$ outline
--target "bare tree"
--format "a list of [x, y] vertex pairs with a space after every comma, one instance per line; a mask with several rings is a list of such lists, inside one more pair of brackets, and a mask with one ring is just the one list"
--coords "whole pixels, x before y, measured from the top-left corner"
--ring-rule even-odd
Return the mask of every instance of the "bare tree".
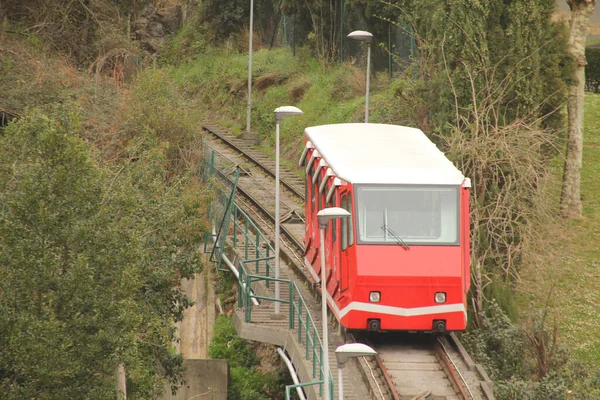
[[568, 137], [561, 194], [560, 211], [562, 216], [566, 218], [579, 218], [582, 214], [582, 204], [580, 192], [580, 175], [582, 164], [583, 140], [584, 106], [585, 68], [586, 63], [585, 52], [585, 44], [587, 39], [589, 20], [595, 8], [596, 0], [567, 0], [571, 13], [569, 39], [569, 50], [577, 63], [574, 75], [575, 81], [569, 88], [568, 111]]

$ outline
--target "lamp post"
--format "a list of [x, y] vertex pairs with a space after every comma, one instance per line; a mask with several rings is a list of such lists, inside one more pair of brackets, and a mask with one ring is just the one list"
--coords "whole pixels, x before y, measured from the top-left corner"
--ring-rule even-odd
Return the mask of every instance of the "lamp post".
[[317, 213], [320, 233], [320, 248], [321, 270], [322, 311], [323, 341], [323, 356], [324, 400], [329, 400], [329, 370], [328, 347], [327, 291], [325, 252], [325, 230], [329, 222], [330, 221], [337, 218], [347, 217], [351, 214], [346, 210], [339, 207], [330, 207], [322, 210]]
[[249, 34], [249, 54], [248, 77], [247, 104], [247, 114], [246, 129], [246, 133], [250, 134], [251, 111], [252, 101], [251, 97], [252, 75], [252, 66], [253, 44], [253, 10], [254, 0], [250, 0], [250, 11]]
[[372, 356], [378, 354], [370, 346], [360, 343], [350, 343], [339, 346], [335, 351], [338, 369], [339, 393], [339, 400], [343, 400], [343, 369], [347, 360], [354, 357], [365, 356]]
[[368, 123], [369, 109], [369, 97], [370, 75], [370, 66], [371, 44], [373, 35], [369, 32], [365, 31], [354, 31], [347, 35], [348, 39], [349, 38], [365, 42], [367, 43], [368, 52], [367, 53], [367, 65], [366, 88], [366, 95], [365, 118], [365, 123]]
[[[280, 123], [283, 118], [290, 116], [296, 116], [304, 114], [299, 108], [292, 106], [283, 106], [277, 108], [274, 112], [276, 120], [276, 173], [275, 196], [275, 260], [275, 278], [279, 279], [279, 247], [280, 225], [280, 201], [279, 197], [280, 189], [280, 136]], [[277, 279], [275, 282], [275, 298], [279, 301], [280, 295], [280, 283]], [[275, 314], [279, 316], [280, 310], [280, 302], [276, 300], [275, 305]]]

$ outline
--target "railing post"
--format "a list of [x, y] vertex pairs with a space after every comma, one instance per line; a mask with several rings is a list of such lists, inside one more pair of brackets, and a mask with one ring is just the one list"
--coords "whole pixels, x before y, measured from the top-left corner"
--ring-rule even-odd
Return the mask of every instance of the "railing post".
[[[255, 252], [257, 256], [259, 251], [260, 245], [260, 232], [257, 227], [256, 229], [256, 233], [255, 248]], [[258, 258], [260, 257], [256, 257], [257, 259], [255, 266], [255, 272], [256, 274], [260, 274], [259, 269], [259, 263]], [[269, 283], [267, 280], [266, 286], [269, 287]], [[268, 274], [265, 275], [268, 277]]]
[[[315, 343], [315, 347], [314, 345], [312, 354], [313, 360], [313, 366], [312, 377], [315, 378], [317, 374], [317, 365], [319, 366], [319, 371], [322, 371], [322, 367], [321, 356], [319, 358], [319, 363], [317, 364], [317, 348]], [[320, 354], [322, 355], [322, 349]]]
[[302, 332], [303, 324], [301, 323], [302, 315], [302, 308], [299, 307], [298, 311], [299, 315], [298, 328], [298, 341], [301, 345], [302, 341]]
[[[265, 260], [265, 273], [268, 277], [269, 275], [270, 267], [270, 263], [267, 258], [267, 260]], [[266, 257], [268, 258], [270, 255], [270, 246], [268, 242], [267, 241], [266, 250]]]
[[211, 159], [209, 169], [209, 177], [211, 177], [213, 176], [214, 166], [215, 155], [215, 151], [214, 148], [211, 154]]
[[[322, 382], [319, 386], [320, 388], [319, 393], [322, 397], [323, 393], [324, 381], [324, 373], [322, 364], [323, 352], [322, 345], [321, 347], [321, 351], [319, 361], [319, 371], [320, 379]], [[316, 370], [315, 372], [316, 365], [315, 361], [314, 363], [313, 361], [313, 378], [316, 374]]]
[[289, 328], [290, 330], [294, 329], [295, 321], [295, 287], [290, 280], [289, 287], [290, 298], [289, 303]]
[[251, 322], [251, 309], [252, 305], [251, 300], [251, 276], [246, 274], [246, 286], [245, 290], [246, 298], [245, 312], [246, 320], [247, 323]]
[[306, 335], [305, 347], [306, 351], [306, 359], [308, 360], [310, 359], [309, 354], [309, 344], [312, 340], [313, 344], [313, 349], [315, 348], [314, 337], [312, 339], [310, 336], [310, 327], [308, 327], [305, 329]]
[[248, 255], [249, 238], [248, 234], [249, 228], [249, 220], [247, 216], [245, 214], [245, 258], [247, 261], [249, 254]]
[[234, 215], [233, 220], [233, 241], [234, 247], [237, 247], [237, 226], [238, 214], [238, 210], [237, 206], [234, 205], [234, 209], [233, 211]]
[[244, 307], [244, 291], [243, 284], [245, 275], [245, 271], [243, 267], [243, 263], [241, 262], [240, 262], [238, 282], [238, 305], [240, 308]]

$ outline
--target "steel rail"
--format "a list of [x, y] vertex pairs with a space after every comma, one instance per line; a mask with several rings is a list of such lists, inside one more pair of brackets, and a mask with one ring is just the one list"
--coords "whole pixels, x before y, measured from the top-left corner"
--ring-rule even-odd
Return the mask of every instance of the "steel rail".
[[[443, 343], [442, 339], [438, 338], [435, 348], [439, 358], [441, 359], [445, 366], [447, 370], [449, 375], [452, 379], [456, 389], [459, 391], [461, 396], [466, 400], [473, 399], [474, 397], [467, 383], [464, 378], [460, 372], [457, 368], [449, 353]], [[451, 341], [455, 340], [453, 337], [448, 335]]]
[[375, 357], [376, 362], [379, 369], [380, 369], [391, 396], [393, 400], [400, 400], [400, 397], [396, 390], [395, 386], [392, 381], [390, 375], [389, 375], [384, 363], [380, 356], [377, 354]]
[[[273, 178], [275, 178], [275, 174], [272, 170], [265, 166], [257, 159], [246, 151], [234, 143], [233, 141], [221, 134], [216, 131], [216, 128], [203, 125], [203, 130], [208, 133], [216, 137], [221, 140], [241, 154], [247, 159], [251, 161], [259, 168]], [[289, 183], [284, 179], [280, 178], [280, 182], [285, 188], [304, 201], [305, 199], [305, 194], [293, 185]]]
[[[274, 222], [275, 218], [271, 213], [264, 205], [247, 191], [243, 189], [238, 182], [237, 192], [240, 194], [255, 207], [257, 208], [273, 222]], [[286, 236], [287, 240], [291, 241], [299, 252], [303, 254], [304, 248], [303, 244], [283, 225], [280, 228], [282, 232]], [[225, 174], [220, 171], [216, 171], [222, 178], [230, 181], [230, 178]], [[258, 221], [254, 221], [257, 225], [261, 225]]]
[[[400, 395], [398, 394], [394, 384], [386, 368], [384, 363], [379, 354], [376, 354], [374, 358], [379, 369], [383, 377], [383, 379], [387, 386], [390, 395], [393, 400], [400, 400]], [[365, 337], [361, 341], [373, 348], [377, 346]], [[355, 337], [350, 334], [346, 335], [353, 341], [357, 341]]]

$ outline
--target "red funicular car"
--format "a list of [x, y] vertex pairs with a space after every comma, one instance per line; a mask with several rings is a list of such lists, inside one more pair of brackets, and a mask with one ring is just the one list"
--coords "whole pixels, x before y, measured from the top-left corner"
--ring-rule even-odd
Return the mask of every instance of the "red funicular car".
[[[444, 332], [465, 330], [467, 320], [466, 297], [470, 285], [469, 246], [469, 194], [470, 182], [419, 129], [382, 124], [352, 123], [310, 127], [305, 130], [306, 141], [300, 164], [306, 167], [306, 211], [305, 266], [315, 281], [320, 283], [320, 246], [325, 246], [328, 300], [330, 309], [346, 329], [382, 331], [396, 330]], [[341, 207], [350, 212], [352, 216], [331, 221], [325, 234], [325, 243], [320, 243], [317, 211], [329, 207]]]

